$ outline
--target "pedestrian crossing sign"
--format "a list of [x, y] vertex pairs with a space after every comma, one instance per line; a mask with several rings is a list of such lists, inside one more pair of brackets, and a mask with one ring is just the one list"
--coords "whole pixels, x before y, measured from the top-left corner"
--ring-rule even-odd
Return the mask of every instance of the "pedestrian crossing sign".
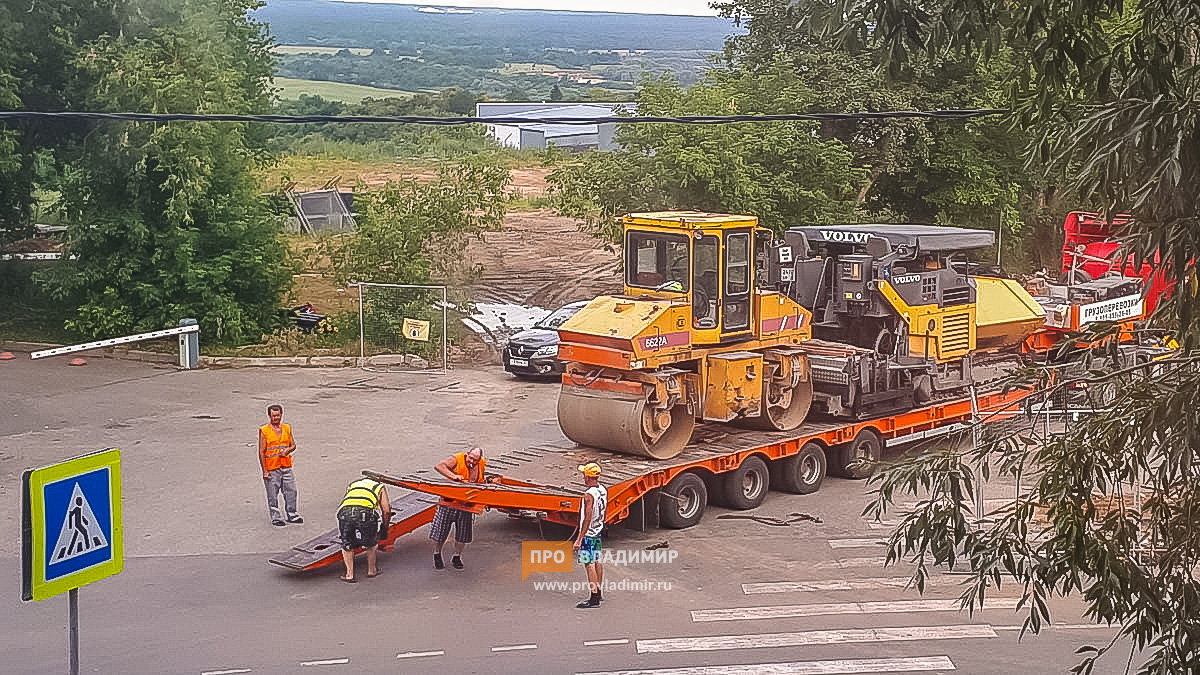
[[23, 577], [22, 592], [24, 600], [41, 600], [118, 573], [123, 569], [123, 548], [121, 506], [120, 450], [108, 449], [37, 469], [26, 470], [23, 477], [22, 511]]

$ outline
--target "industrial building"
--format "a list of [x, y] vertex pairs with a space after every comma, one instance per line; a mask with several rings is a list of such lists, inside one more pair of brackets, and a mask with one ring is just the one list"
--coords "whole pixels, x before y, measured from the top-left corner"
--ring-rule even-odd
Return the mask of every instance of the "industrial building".
[[565, 118], [602, 118], [614, 116], [616, 110], [624, 110], [634, 114], [637, 103], [629, 102], [605, 103], [579, 103], [543, 102], [539, 103], [477, 103], [476, 116], [481, 118], [498, 117], [518, 117], [530, 119], [530, 123], [504, 124], [487, 124], [488, 134], [502, 146], [520, 149], [529, 148], [544, 149], [551, 145], [561, 149], [574, 151], [595, 150], [608, 151], [618, 147], [614, 139], [616, 122], [600, 122], [596, 124], [555, 124], [538, 122], [542, 119]]

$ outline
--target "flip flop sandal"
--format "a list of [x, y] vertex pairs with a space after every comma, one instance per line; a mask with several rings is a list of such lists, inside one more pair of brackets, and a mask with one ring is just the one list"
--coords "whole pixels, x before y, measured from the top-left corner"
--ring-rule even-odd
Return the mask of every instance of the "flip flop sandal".
[[344, 576], [339, 576], [339, 580], [348, 583], [357, 583], [357, 579], [353, 578], [349, 578]]
[[378, 576], [382, 573], [382, 569], [378, 570], [373, 574], [369, 573], [367, 575], [368, 578], [374, 578]]

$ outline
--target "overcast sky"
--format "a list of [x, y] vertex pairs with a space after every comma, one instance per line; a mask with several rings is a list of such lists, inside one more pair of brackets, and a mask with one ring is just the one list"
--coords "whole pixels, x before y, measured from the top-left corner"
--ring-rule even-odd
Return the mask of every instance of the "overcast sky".
[[342, 0], [346, 1], [393, 2], [397, 4], [404, 4], [437, 7], [481, 7], [523, 9], [534, 9], [631, 13], [707, 16], [715, 16], [716, 12], [707, 6], [710, 0], [515, 0], [455, 0], [446, 3], [432, 2], [421, 2], [417, 0]]

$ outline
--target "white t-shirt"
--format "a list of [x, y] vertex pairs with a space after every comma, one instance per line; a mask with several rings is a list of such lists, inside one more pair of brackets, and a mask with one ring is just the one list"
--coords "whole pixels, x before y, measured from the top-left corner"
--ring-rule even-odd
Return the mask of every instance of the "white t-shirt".
[[588, 487], [585, 494], [591, 495], [593, 499], [592, 519], [586, 525], [583, 521], [586, 510], [586, 504], [581, 505], [579, 528], [584, 529], [584, 536], [589, 537], [599, 536], [604, 526], [607, 506], [607, 489], [601, 485]]

